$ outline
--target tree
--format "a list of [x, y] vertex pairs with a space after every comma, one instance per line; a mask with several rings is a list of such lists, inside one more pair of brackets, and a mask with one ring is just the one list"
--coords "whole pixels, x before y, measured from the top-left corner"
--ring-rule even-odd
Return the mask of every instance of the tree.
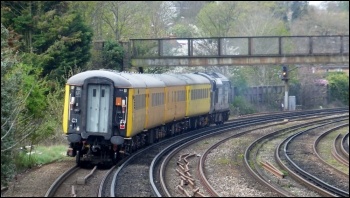
[[1, 20], [5, 21], [7, 26], [13, 28], [15, 31], [23, 36], [21, 40], [22, 45], [21, 50], [26, 53], [23, 60], [26, 64], [39, 66], [42, 70], [42, 76], [50, 75], [50, 79], [57, 79], [62, 81], [62, 76], [66, 68], [74, 66], [83, 67], [90, 57], [90, 49], [91, 45], [92, 31], [89, 27], [85, 25], [79, 13], [69, 9], [70, 2], [61, 1], [49, 2], [16, 2], [10, 1], [2, 4], [2, 9], [4, 13]]
[[178, 16], [179, 16], [178, 20], [185, 20], [186, 23], [195, 23], [195, 20], [197, 15], [203, 7], [204, 6], [209, 3], [211, 2], [209, 1], [173, 1], [173, 3], [177, 9], [178, 11]]
[[324, 1], [324, 6], [326, 9], [327, 10], [333, 12], [349, 12], [349, 1], [326, 1], [325, 3]]
[[1, 160], [1, 185], [6, 184], [10, 177], [14, 172], [15, 167], [13, 161], [12, 150], [4, 150], [10, 147], [15, 143], [14, 132], [13, 134], [15, 121], [18, 115], [17, 98], [14, 97], [19, 90], [19, 86], [20, 78], [17, 76], [13, 76], [9, 75], [11, 72], [13, 67], [17, 62], [16, 51], [11, 47], [9, 45], [10, 40], [12, 40], [14, 35], [9, 32], [1, 23], [1, 151]]
[[349, 76], [342, 72], [329, 72], [326, 78], [327, 79], [329, 84], [329, 89], [331, 98], [331, 101], [341, 101], [344, 105], [348, 105], [349, 103]]
[[105, 40], [112, 39], [117, 40], [115, 41], [124, 40], [130, 38], [135, 37], [135, 35], [140, 35], [144, 34], [144, 27], [151, 24], [144, 24], [145, 19], [144, 12], [146, 2], [134, 1], [108, 1], [102, 3], [103, 11], [102, 20], [108, 27], [106, 34], [109, 34], [104, 37]]
[[233, 29], [237, 20], [241, 13], [237, 8], [239, 2], [229, 1], [225, 2], [219, 1], [221, 2], [212, 2], [204, 6], [197, 16], [197, 25], [202, 31], [203, 36], [218, 37], [222, 37], [233, 36]]
[[[327, 8], [327, 10], [314, 8], [311, 7], [307, 14], [298, 19], [293, 22], [291, 30], [291, 35], [349, 35], [349, 11], [344, 11], [341, 9], [335, 9]], [[328, 5], [334, 4], [331, 1]]]
[[[238, 9], [241, 14], [236, 21], [233, 30], [237, 36], [255, 36], [288, 35], [288, 31], [286, 25], [283, 20], [275, 16], [274, 7], [277, 5], [267, 2], [257, 2], [253, 3], [249, 2], [242, 2]], [[280, 65], [273, 66], [261, 65], [256, 66], [242, 67], [237, 67], [231, 71], [234, 77], [238, 71], [239, 75], [243, 75], [249, 86], [260, 86], [281, 84], [282, 83], [279, 77]], [[277, 40], [272, 40], [269, 38], [254, 38], [252, 48], [254, 49], [254, 53], [258, 54], [262, 54], [266, 52], [270, 52], [277, 51], [278, 47]], [[236, 53], [246, 55], [245, 53], [248, 49], [237, 48]], [[243, 42], [244, 40], [237, 39], [232, 42]]]
[[72, 1], [71, 5], [71, 9], [81, 14], [83, 20], [93, 31], [93, 40], [96, 41], [104, 40], [106, 29], [107, 27], [103, 20], [104, 10], [104, 6], [105, 2], [97, 1]]
[[169, 1], [150, 1], [145, 4], [145, 10], [146, 12], [144, 13], [146, 21], [145, 20], [146, 25], [149, 25], [149, 28], [146, 27], [144, 28], [150, 32], [145, 35], [149, 35], [152, 38], [156, 38], [169, 36], [172, 33], [176, 18], [178, 17], [178, 13], [175, 7], [173, 2]]
[[112, 69], [120, 71], [122, 70], [123, 62], [123, 58], [124, 50], [122, 46], [115, 41], [111, 40], [109, 40], [105, 42], [102, 52], [102, 62], [103, 68], [110, 69]]

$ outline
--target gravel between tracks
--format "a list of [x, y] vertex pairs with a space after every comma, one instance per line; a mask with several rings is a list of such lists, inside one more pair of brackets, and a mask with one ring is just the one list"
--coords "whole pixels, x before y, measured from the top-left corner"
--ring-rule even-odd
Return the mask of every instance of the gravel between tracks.
[[75, 165], [75, 158], [64, 157], [61, 161], [51, 163], [40, 167], [36, 167], [28, 170], [16, 176], [16, 177], [10, 184], [7, 191], [3, 192], [1, 197], [44, 197], [47, 191], [50, 187], [53, 182], [64, 172], [70, 168]]
[[[229, 141], [216, 149], [215, 152], [209, 155], [206, 165], [209, 172], [209, 181], [213, 184], [215, 189], [220, 189], [222, 190], [217, 190], [221, 196], [247, 196], [274, 197], [276, 194], [263, 187], [254, 180], [245, 170], [241, 163], [245, 147], [249, 145], [248, 137], [245, 136], [240, 140]], [[75, 164], [75, 159], [66, 157], [62, 161], [56, 162], [29, 170], [17, 176], [17, 178], [9, 185], [9, 189], [2, 194], [2, 197], [43, 197], [52, 183], [57, 177]], [[193, 151], [198, 151], [198, 147], [204, 149], [214, 142], [210, 141], [204, 142], [187, 151], [187, 153], [193, 153]], [[267, 133], [273, 131], [273, 127], [265, 130], [260, 130], [261, 133]], [[175, 187], [178, 183], [178, 180], [175, 179], [171, 185]], [[199, 160], [198, 156], [191, 159], [192, 160]], [[229, 163], [228, 159], [235, 159]], [[175, 196], [182, 196], [175, 193]], [[84, 195], [87, 196], [97, 196], [95, 195]], [[190, 170], [194, 170], [193, 166]], [[308, 195], [306, 191], [304, 195]], [[218, 139], [224, 138], [222, 136]], [[138, 188], [135, 185], [134, 188]]]

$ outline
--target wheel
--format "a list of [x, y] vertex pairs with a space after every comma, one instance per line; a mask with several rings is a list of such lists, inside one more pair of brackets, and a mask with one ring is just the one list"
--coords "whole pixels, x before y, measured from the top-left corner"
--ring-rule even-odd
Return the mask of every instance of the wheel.
[[112, 158], [112, 164], [115, 165], [117, 164], [117, 156], [118, 158], [117, 152], [114, 152]]

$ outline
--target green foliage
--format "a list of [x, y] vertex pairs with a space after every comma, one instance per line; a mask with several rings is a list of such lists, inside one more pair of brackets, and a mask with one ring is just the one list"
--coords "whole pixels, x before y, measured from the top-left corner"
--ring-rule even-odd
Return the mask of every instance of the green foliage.
[[343, 11], [345, 11], [349, 12], [349, 1], [339, 1], [338, 4], [339, 8]]
[[242, 70], [236, 70], [234, 74], [230, 79], [231, 83], [235, 88], [236, 86], [235, 92], [238, 92], [234, 94], [237, 94], [242, 93], [248, 88], [248, 84], [246, 76]]
[[110, 69], [118, 70], [121, 71], [123, 64], [123, 58], [124, 50], [122, 46], [118, 43], [115, 41], [109, 40], [105, 42], [104, 45], [102, 52], [102, 58], [103, 68]]
[[[42, 68], [42, 77], [49, 76], [49, 79], [60, 81], [63, 86], [64, 82], [62, 77], [64, 74], [64, 68], [70, 66], [75, 66], [84, 67], [87, 62], [90, 58], [90, 53], [92, 34], [92, 30], [89, 26], [85, 25], [81, 15], [73, 10], [68, 9], [69, 2], [57, 1], [59, 2], [21, 2], [19, 3], [10, 1], [3, 4], [8, 8], [2, 18], [8, 27], [13, 27], [16, 32], [21, 34], [22, 51], [27, 53], [24, 57], [23, 62], [27, 64]], [[16, 8], [16, 12], [12, 11]]]
[[343, 104], [348, 105], [349, 103], [349, 76], [342, 72], [330, 72], [326, 78], [327, 79], [329, 84], [329, 89], [331, 98], [331, 101], [335, 101], [337, 100], [342, 102]]
[[46, 33], [41, 34], [37, 34], [35, 38], [38, 39], [32, 44], [51, 58], [46, 58], [46, 61], [43, 67], [43, 75], [50, 75], [50, 79], [58, 78], [59, 80], [63, 80], [62, 77], [64, 74], [64, 67], [75, 66], [83, 67], [86, 62], [90, 59], [91, 54], [90, 54], [92, 31], [89, 27], [84, 24], [80, 15], [73, 12], [60, 17], [56, 16], [50, 17], [50, 13], [48, 12], [45, 20], [39, 25], [39, 30]]
[[235, 97], [233, 102], [230, 106], [231, 112], [232, 110], [233, 115], [243, 115], [248, 114], [255, 113], [255, 111], [253, 105], [247, 102], [246, 101], [243, 96], [238, 96], [236, 97]]
[[203, 30], [204, 35], [209, 36], [217, 37], [222, 36], [232, 36], [231, 33], [240, 12], [237, 11], [237, 2], [233, 1], [222, 1], [218, 2], [211, 2], [205, 5], [201, 10], [197, 16], [197, 26]]
[[303, 15], [307, 14], [308, 2], [306, 1], [292, 1], [290, 7], [290, 8], [292, 12], [292, 17], [291, 19], [292, 21], [302, 17]]
[[[57, 118], [47, 114], [48, 104], [48, 98], [46, 97], [49, 93], [49, 87], [45, 79], [40, 77], [42, 68], [22, 63], [18, 63], [13, 49], [8, 46], [8, 39], [13, 37], [2, 25], [2, 39], [1, 80], [1, 135], [2, 139], [1, 150], [1, 176], [2, 184], [6, 184], [16, 172], [14, 157], [18, 155], [18, 145], [25, 143], [37, 143], [50, 136], [57, 127]], [[26, 163], [31, 164], [30, 158]]]
[[12, 76], [16, 76], [22, 80], [18, 82], [19, 87], [19, 91], [11, 96], [16, 100], [16, 113], [15, 111], [16, 119], [12, 122], [14, 122], [16, 127], [12, 132], [16, 140], [16, 144], [11, 145], [13, 148], [17, 144], [23, 141], [31, 143], [37, 143], [41, 140], [47, 138], [53, 131], [55, 120], [53, 123], [51, 116], [46, 114], [47, 113], [48, 101], [46, 96], [49, 92], [49, 88], [45, 79], [40, 79], [40, 68], [35, 68], [31, 66], [21, 63], [14, 66], [12, 71], [8, 75], [8, 77]]
[[177, 36], [175, 37], [182, 38], [187, 38], [194, 37], [195, 30], [190, 26], [188, 25], [181, 24], [177, 24], [173, 27], [172, 28], [172, 32]]
[[[41, 128], [37, 129], [42, 135], [40, 139], [39, 140], [44, 143], [48, 143], [48, 144], [53, 142], [57, 143], [66, 143], [66, 140], [64, 136], [62, 136], [62, 121], [63, 119], [62, 108], [64, 104], [64, 99], [63, 101], [64, 93], [64, 89], [54, 89], [47, 94], [47, 100], [48, 106], [46, 110], [46, 121]], [[58, 87], [58, 83], [56, 83], [55, 87]]]
[[15, 171], [15, 167], [13, 161], [13, 151], [7, 148], [11, 147], [16, 141], [14, 135], [15, 127], [14, 129], [13, 125], [16, 119], [17, 105], [17, 100], [16, 95], [19, 90], [19, 85], [21, 78], [17, 75], [10, 75], [14, 65], [17, 63], [17, 58], [15, 55], [14, 49], [8, 46], [8, 41], [12, 36], [8, 30], [1, 23], [1, 183], [2, 185], [6, 184], [11, 177]]
[[18, 93], [21, 98], [27, 97], [25, 101], [27, 114], [32, 115], [36, 118], [43, 117], [45, 110], [47, 106], [46, 96], [48, 89], [45, 80], [41, 79], [40, 78], [41, 69], [39, 68], [23, 64], [19, 64], [14, 68], [14, 72], [20, 73], [22, 81], [21, 88], [20, 92]]

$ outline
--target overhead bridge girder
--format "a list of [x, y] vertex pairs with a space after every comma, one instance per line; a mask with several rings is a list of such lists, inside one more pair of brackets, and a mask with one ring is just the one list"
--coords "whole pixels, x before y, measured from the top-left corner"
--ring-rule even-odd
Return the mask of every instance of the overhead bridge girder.
[[297, 56], [275, 57], [251, 57], [204, 57], [164, 57], [142, 58], [131, 58], [131, 66], [136, 67], [140, 67], [155, 66], [159, 67], [164, 66], [164, 67], [171, 66], [190, 66], [188, 67], [197, 66], [238, 66], [261, 65], [266, 65], [289, 64], [349, 64], [349, 54], [343, 55], [327, 55]]

